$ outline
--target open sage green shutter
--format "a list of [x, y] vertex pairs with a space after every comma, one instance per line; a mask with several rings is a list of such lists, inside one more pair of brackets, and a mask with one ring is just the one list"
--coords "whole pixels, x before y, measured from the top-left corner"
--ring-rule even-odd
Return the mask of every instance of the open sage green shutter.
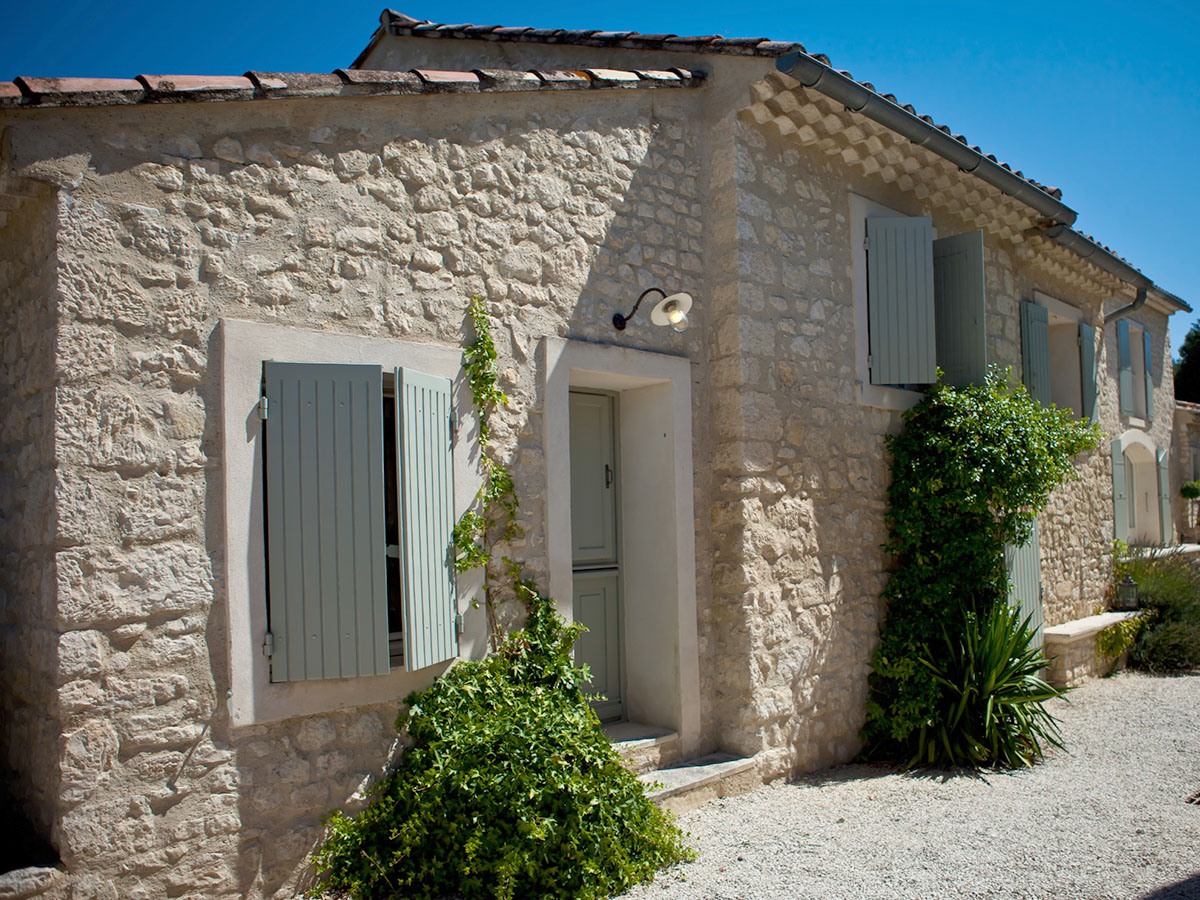
[[1097, 402], [1098, 390], [1096, 370], [1095, 329], [1080, 321], [1079, 330], [1082, 398], [1082, 418], [1095, 423], [1097, 416]]
[[1023, 379], [1030, 396], [1048, 408], [1051, 404], [1051, 374], [1050, 370], [1048, 314], [1045, 308], [1034, 303], [1021, 300], [1022, 352]]
[[866, 220], [867, 247], [868, 317], [870, 344], [870, 380], [872, 384], [891, 385], [933, 383], [936, 379], [936, 346], [933, 290], [932, 227], [930, 218], [874, 217]]
[[932, 241], [936, 344], [936, 364], [944, 370], [944, 383], [958, 387], [984, 384], [987, 370], [986, 350], [983, 239], [982, 231], [978, 230]]
[[1133, 390], [1132, 361], [1129, 322], [1125, 319], [1120, 319], [1117, 324], [1118, 368], [1119, 404], [1120, 413], [1124, 415], [1134, 415]]
[[272, 682], [382, 674], [389, 670], [386, 600], [381, 367], [365, 365], [322, 365], [266, 362], [264, 368], [267, 410], [265, 447], [268, 595]]
[[1127, 490], [1124, 453], [1119, 439], [1114, 439], [1111, 443], [1112, 475], [1114, 515], [1114, 540], [1122, 542], [1128, 542], [1129, 534], [1129, 508]]
[[406, 670], [414, 671], [457, 656], [455, 571], [453, 566], [452, 535], [454, 520], [451, 415], [452, 409], [451, 381], [403, 368], [396, 370], [396, 398], [400, 477], [398, 481]]
[[1143, 339], [1143, 351], [1145, 380], [1144, 389], [1145, 393], [1146, 421], [1149, 425], [1153, 420], [1154, 404], [1152, 372], [1151, 341], [1148, 332], [1144, 331], [1142, 335]]
[[1161, 542], [1165, 545], [1174, 544], [1174, 532], [1172, 520], [1169, 462], [1169, 455], [1167, 449], [1160, 449], [1157, 453], [1158, 475], [1158, 494], [1161, 531]]
[[1040, 571], [1040, 554], [1038, 542], [1038, 527], [1035, 519], [1032, 532], [1028, 540], [1019, 546], [1009, 544], [1005, 546], [1005, 561], [1009, 584], [1009, 604], [1020, 608], [1022, 619], [1028, 618], [1035, 635], [1033, 646], [1040, 648], [1043, 643], [1044, 613], [1042, 599]]

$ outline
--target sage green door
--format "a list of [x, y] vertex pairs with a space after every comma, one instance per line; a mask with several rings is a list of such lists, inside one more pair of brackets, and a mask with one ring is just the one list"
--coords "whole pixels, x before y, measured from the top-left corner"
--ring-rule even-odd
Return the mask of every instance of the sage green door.
[[624, 718], [622, 623], [618, 526], [615, 397], [605, 394], [574, 392], [570, 393], [571, 511], [573, 571], [573, 617], [588, 629], [575, 645], [576, 661], [589, 667], [592, 677], [586, 692], [601, 696], [592, 704], [602, 722]]
[[1031, 536], [1024, 544], [1017, 546], [1009, 544], [1005, 548], [1005, 560], [1009, 583], [1009, 604], [1020, 608], [1022, 618], [1029, 618], [1031, 628], [1035, 632], [1034, 645], [1040, 649], [1043, 645], [1043, 635], [1044, 617], [1037, 521], [1035, 520]]

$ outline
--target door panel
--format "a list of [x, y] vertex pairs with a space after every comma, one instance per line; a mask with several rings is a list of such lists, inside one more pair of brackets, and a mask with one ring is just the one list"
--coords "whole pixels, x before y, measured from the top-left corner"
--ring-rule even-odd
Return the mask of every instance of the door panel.
[[584, 688], [587, 693], [602, 695], [602, 699], [592, 702], [600, 721], [622, 718], [623, 710], [621, 683], [622, 666], [620, 636], [619, 578], [615, 570], [577, 572], [574, 576], [573, 612], [575, 620], [589, 629], [581, 635], [575, 646], [576, 662], [590, 666], [592, 681]]
[[1035, 632], [1034, 646], [1042, 648], [1044, 617], [1042, 600], [1037, 521], [1028, 541], [1021, 546], [1005, 545], [1005, 561], [1010, 584], [1009, 603], [1019, 607], [1023, 618], [1029, 618], [1031, 627]]
[[613, 399], [608, 396], [572, 392], [570, 396], [571, 510], [573, 561], [574, 565], [617, 564], [615, 461], [613, 430]]

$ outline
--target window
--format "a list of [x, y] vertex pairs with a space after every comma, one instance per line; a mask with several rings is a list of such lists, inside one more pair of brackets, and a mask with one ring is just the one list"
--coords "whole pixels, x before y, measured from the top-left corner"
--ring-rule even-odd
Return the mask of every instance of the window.
[[1117, 323], [1118, 361], [1118, 378], [1120, 409], [1121, 414], [1145, 420], [1147, 424], [1153, 421], [1153, 380], [1151, 344], [1149, 334], [1142, 328], [1126, 319], [1120, 319]]
[[[422, 372], [446, 389], [453, 384], [460, 422], [456, 439], [447, 442], [446, 474], [455, 483], [443, 496], [455, 498], [457, 509], [438, 520], [450, 526], [469, 505], [481, 483], [474, 407], [462, 385], [460, 346], [223, 319], [214, 334], [212, 351], [219, 393], [219, 426], [214, 458], [220, 494], [213, 513], [223, 527], [223, 553], [214, 554], [228, 649], [228, 708], [235, 728], [389, 701], [426, 687], [458, 657], [480, 657], [486, 653], [488, 632], [485, 613], [468, 603], [482, 588], [482, 572], [461, 573], [452, 583], [446, 543], [420, 540], [422, 492], [404, 488], [430, 484], [428, 470], [420, 469], [419, 432], [406, 413], [420, 406], [405, 399]], [[340, 614], [352, 609], [335, 578], [335, 590], [303, 594], [317, 609], [311, 621], [320, 627], [306, 638], [285, 638], [285, 644], [322, 644], [311, 673], [307, 653], [287, 681], [279, 681], [280, 618], [267, 615], [273, 602], [297, 603], [296, 597], [276, 597], [277, 580], [312, 578], [376, 576], [382, 555], [385, 586], [389, 567], [394, 574], [392, 626], [388, 626], [387, 590], [364, 589], [366, 625], [350, 633], [325, 628], [326, 595]], [[302, 432], [305, 420], [268, 397], [263, 421], [264, 361], [292, 361], [313, 371], [312, 390], [322, 381], [327, 398], [336, 396], [330, 377], [341, 371], [361, 382], [359, 415], [352, 423]], [[268, 594], [268, 554], [276, 542], [315, 547], [312, 561], [305, 552], [278, 577], [272, 572]], [[339, 504], [344, 511], [374, 515], [344, 554], [329, 551], [340, 535]], [[283, 453], [309, 465], [289, 488], [266, 470]], [[425, 635], [456, 634], [459, 640], [444, 662], [430, 663], [442, 654], [426, 651]], [[350, 477], [366, 486], [371, 466], [376, 465], [374, 504], [343, 488]], [[357, 447], [369, 460], [354, 467], [329, 466], [330, 452], [352, 454]], [[291, 497], [282, 533], [268, 521], [271, 503]], [[353, 675], [342, 641], [358, 653], [360, 637], [364, 670], [380, 674]], [[293, 439], [269, 441], [268, 426], [274, 423]], [[429, 588], [428, 580], [444, 582], [448, 595]], [[267, 658], [268, 633], [275, 638], [275, 654]], [[389, 535], [389, 496], [396, 512]], [[313, 469], [314, 460], [327, 460], [323, 470]], [[366, 423], [373, 421], [378, 435], [372, 438]], [[324, 641], [336, 642], [326, 656]], [[430, 430], [446, 439], [446, 429]]]
[[1021, 301], [1022, 364], [1024, 381], [1032, 396], [1044, 404], [1072, 410], [1078, 418], [1094, 419], [1096, 409], [1097, 386], [1095, 368], [1095, 329], [1084, 322], [1078, 309], [1040, 292], [1035, 292], [1036, 302]]
[[936, 380], [936, 368], [943, 368], [946, 383], [960, 385], [982, 382], [987, 370], [982, 231], [935, 239], [931, 219], [924, 217], [904, 217], [873, 201], [851, 195], [852, 237], [854, 241], [858, 371], [861, 402], [892, 408], [904, 408], [917, 401], [920, 389]]
[[1174, 538], [1168, 449], [1155, 447], [1139, 427], [1127, 430], [1112, 442], [1112, 469], [1114, 516], [1114, 539], [1124, 542], [1155, 543], [1170, 543]]
[[454, 621], [452, 430], [450, 381], [402, 368], [385, 374], [380, 366], [266, 362], [264, 368], [266, 538], [268, 615], [267, 650], [273, 682], [386, 674], [395, 662], [412, 671], [456, 656]]

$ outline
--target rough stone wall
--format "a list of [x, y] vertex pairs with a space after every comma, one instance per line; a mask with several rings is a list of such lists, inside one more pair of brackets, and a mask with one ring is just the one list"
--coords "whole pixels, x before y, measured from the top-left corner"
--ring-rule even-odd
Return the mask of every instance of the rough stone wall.
[[1177, 406], [1174, 413], [1174, 428], [1172, 436], [1172, 497], [1174, 518], [1182, 541], [1195, 543], [1200, 534], [1198, 527], [1198, 501], [1188, 500], [1179, 495], [1179, 488], [1184, 482], [1194, 480], [1198, 473], [1193, 469], [1192, 454], [1200, 451], [1200, 417], [1194, 409], [1190, 407]]
[[54, 761], [60, 744], [55, 721], [55, 636], [51, 625], [54, 590], [54, 511], [55, 507], [53, 411], [54, 399], [55, 221], [53, 191], [43, 186], [13, 209], [0, 233], [0, 320], [5, 324], [0, 339], [0, 723], [0, 796], [21, 804], [43, 838], [49, 839], [57, 773]]
[[844, 182], [825, 161], [800, 154], [775, 135], [739, 121], [733, 153], [738, 192], [737, 296], [714, 322], [713, 391], [715, 529], [728, 537], [717, 553], [714, 576], [717, 598], [711, 627], [725, 664], [709, 677], [718, 683], [705, 688], [724, 700], [713, 710], [720, 729], [744, 752], [764, 751], [762, 769], [771, 773], [811, 769], [849, 759], [855, 751], [863, 714], [869, 653], [875, 642], [884, 564], [880, 550], [886, 463], [881, 436], [893, 426], [894, 414], [856, 404], [847, 199]]
[[[7, 122], [18, 166], [60, 185], [58, 209], [60, 306], [57, 335], [58, 540], [56, 610], [59, 714], [45, 726], [64, 735], [55, 760], [62, 783], [45, 808], [77, 897], [288, 896], [305, 877], [303, 859], [319, 835], [322, 813], [351, 804], [394, 751], [391, 704], [232, 730], [226, 716], [217, 414], [222, 387], [208, 358], [209, 337], [219, 316], [461, 345], [467, 298], [480, 294], [492, 301], [505, 388], [514, 397], [493, 436], [514, 467], [525, 537], [507, 551], [545, 579], [543, 472], [536, 343], [544, 334], [613, 342], [610, 318], [648, 284], [689, 285], [702, 296], [702, 214], [695, 116], [683, 94], [626, 92], [612, 99], [506, 96], [502, 113], [491, 99], [463, 97], [65, 111], [49, 123], [32, 115]], [[684, 354], [704, 337], [702, 302], [687, 333], [633, 327], [620, 338], [625, 345]], [[701, 375], [693, 397], [699, 408], [708, 402]], [[704, 416], [698, 413], [696, 443], [702, 453]]]
[[[855, 323], [849, 194], [857, 193], [908, 215], [931, 215], [937, 235], [950, 235], [979, 227], [922, 195], [869, 175], [747, 118], [738, 121], [735, 152], [738, 189], [737, 297], [718, 309], [713, 346], [715, 528], [731, 538], [717, 549], [712, 633], [725, 663], [707, 676], [718, 728], [745, 752], [763, 751], [765, 771], [796, 771], [846, 761], [857, 751], [869, 663], [883, 609], [879, 600], [889, 561], [882, 552], [888, 459], [882, 437], [900, 428], [900, 414], [860, 403], [855, 378]], [[1111, 467], [1105, 445], [1076, 459], [1078, 478], [1056, 492], [1040, 523], [1046, 622], [1053, 624], [1088, 615], [1100, 601], [1111, 579]], [[988, 359], [1021, 379], [1020, 301], [1041, 290], [1077, 307], [1085, 320], [1099, 328], [1102, 308], [1126, 302], [1116, 285], [1069, 278], [1038, 262], [1038, 247], [1018, 246], [985, 232]], [[1109, 437], [1129, 425], [1117, 413], [1114, 329], [1110, 326], [1099, 349], [1101, 427]], [[1145, 310], [1141, 317], [1157, 350], [1164, 350], [1165, 316]], [[1155, 361], [1156, 403], [1171, 394], [1169, 367]], [[1163, 424], [1160, 412], [1151, 431], [1157, 441]]]

